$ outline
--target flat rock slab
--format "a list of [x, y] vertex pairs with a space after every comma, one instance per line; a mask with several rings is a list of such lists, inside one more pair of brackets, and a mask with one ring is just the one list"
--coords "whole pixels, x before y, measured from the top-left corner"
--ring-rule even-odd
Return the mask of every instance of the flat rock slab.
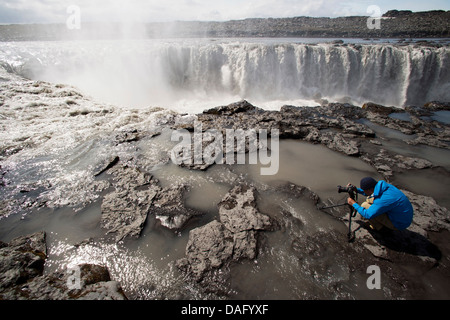
[[113, 185], [115, 190], [104, 196], [101, 207], [102, 212], [101, 219], [101, 226], [108, 230], [107, 233], [114, 233], [117, 242], [129, 237], [135, 238], [139, 237], [149, 214], [154, 214], [157, 220], [159, 220], [162, 226], [171, 229], [181, 229], [189, 219], [202, 213], [185, 206], [185, 193], [189, 190], [186, 184], [176, 184], [168, 187], [162, 188], [159, 184], [158, 180], [153, 178], [150, 174], [141, 171], [137, 168], [120, 163], [107, 171], [113, 176]]
[[142, 172], [135, 168], [124, 165], [118, 165], [108, 171], [113, 175], [115, 191], [108, 194], [104, 197], [101, 207], [102, 212], [101, 219], [101, 227], [108, 229], [108, 233], [115, 233], [116, 242], [128, 237], [138, 237], [140, 234], [147, 218], [152, 203], [158, 192], [161, 188], [152, 181], [152, 176]]
[[255, 195], [256, 189], [252, 187], [248, 187], [241, 185], [235, 187], [230, 191], [225, 196], [219, 204], [219, 210], [220, 220], [228, 230], [234, 233], [251, 230], [266, 230], [271, 227], [271, 222], [269, 217], [259, 212], [256, 207], [256, 200]]

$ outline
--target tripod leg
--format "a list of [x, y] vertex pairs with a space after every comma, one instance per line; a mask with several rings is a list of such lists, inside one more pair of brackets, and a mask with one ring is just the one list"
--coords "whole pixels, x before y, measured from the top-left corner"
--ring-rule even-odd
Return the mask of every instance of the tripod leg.
[[320, 208], [320, 210], [328, 209], [333, 208], [344, 206], [349, 204], [345, 203], [343, 203], [341, 204], [334, 205], [330, 206], [325, 206]]
[[355, 232], [353, 232], [351, 227], [353, 212], [354, 209], [351, 207], [350, 206], [349, 219], [348, 232], [347, 236], [348, 240], [349, 243], [354, 241], [355, 239]]

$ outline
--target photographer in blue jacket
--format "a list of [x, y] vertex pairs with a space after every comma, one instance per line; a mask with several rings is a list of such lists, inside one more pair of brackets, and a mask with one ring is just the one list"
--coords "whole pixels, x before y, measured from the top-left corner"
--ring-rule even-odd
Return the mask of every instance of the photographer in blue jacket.
[[364, 177], [360, 183], [360, 188], [357, 188], [357, 192], [368, 197], [366, 201], [360, 205], [354, 200], [348, 197], [347, 203], [354, 207], [360, 215], [369, 220], [370, 226], [376, 230], [380, 230], [384, 227], [394, 230], [402, 230], [408, 228], [412, 222], [413, 216], [413, 208], [409, 200], [404, 193], [394, 186], [382, 180], [377, 181], [371, 177]]

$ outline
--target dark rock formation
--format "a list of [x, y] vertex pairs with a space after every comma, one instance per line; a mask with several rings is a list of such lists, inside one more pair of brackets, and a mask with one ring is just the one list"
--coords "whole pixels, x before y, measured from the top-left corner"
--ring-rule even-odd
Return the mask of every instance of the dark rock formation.
[[204, 226], [191, 230], [189, 235], [189, 239], [186, 249], [186, 258], [182, 259], [177, 263], [179, 268], [191, 275], [198, 281], [202, 279], [204, 274], [233, 261], [238, 261], [242, 259], [255, 259], [257, 252], [257, 232], [271, 229], [275, 226], [269, 217], [259, 212], [256, 207], [255, 188], [241, 185], [232, 188], [219, 204], [219, 209], [220, 221], [215, 220]]
[[362, 109], [370, 113], [387, 116], [392, 113], [397, 112], [403, 112], [403, 109], [391, 107], [388, 107], [370, 102], [363, 104]]
[[73, 299], [80, 300], [125, 300], [126, 298], [121, 288], [119, 283], [115, 281], [111, 281], [108, 270], [102, 266], [87, 264], [78, 266], [80, 273], [80, 289], [74, 288], [69, 288], [67, 284], [70, 283], [72, 275], [68, 272], [57, 272], [35, 278], [34, 280], [21, 287], [21, 295], [16, 299], [47, 300], [69, 300]]
[[[310, 142], [323, 144], [334, 150], [353, 156], [359, 155], [358, 143], [351, 137], [373, 137], [374, 133], [370, 128], [354, 121], [362, 116], [362, 112], [360, 108], [347, 105], [333, 104], [323, 107], [316, 108], [283, 106], [280, 111], [267, 111], [254, 107], [245, 100], [237, 103], [208, 110], [198, 115], [198, 119], [201, 123], [203, 132], [210, 129], [217, 130], [225, 135], [226, 129], [255, 130], [266, 129], [269, 135], [273, 129], [279, 130], [280, 138], [286, 138], [303, 139]], [[183, 128], [194, 132], [194, 122], [189, 129], [188, 124], [183, 124]]]
[[423, 107], [424, 109], [434, 111], [438, 111], [445, 110], [449, 111], [450, 109], [450, 102], [431, 101], [431, 102], [426, 103]]
[[27, 237], [21, 237], [11, 240], [9, 244], [0, 242], [0, 259], [0, 282], [1, 286], [0, 293], [13, 288], [17, 286], [25, 283], [31, 279], [42, 274], [47, 253], [46, 249], [45, 238], [46, 236], [44, 232], [40, 232]]
[[115, 233], [117, 242], [128, 236], [135, 237], [139, 236], [145, 222], [154, 198], [160, 189], [152, 179], [151, 175], [141, 172], [135, 168], [117, 165], [113, 168], [110, 171], [114, 178], [115, 184], [114, 183], [115, 190], [104, 197], [102, 204], [102, 211], [101, 224], [103, 228], [108, 229], [108, 233]]
[[164, 227], [171, 229], [179, 229], [183, 227], [186, 222], [194, 216], [203, 214], [185, 206], [184, 201], [185, 194], [188, 190], [188, 186], [184, 184], [177, 184], [160, 190], [155, 198], [151, 211]]
[[153, 176], [127, 164], [120, 163], [106, 172], [113, 176], [113, 185], [115, 190], [105, 195], [102, 204], [101, 226], [109, 231], [107, 233], [114, 233], [116, 242], [128, 237], [139, 237], [140, 234], [145, 224], [148, 214], [154, 214], [164, 227], [171, 229], [179, 229], [191, 218], [202, 213], [186, 207], [184, 203], [184, 197], [188, 187], [182, 184], [175, 185], [165, 188], [159, 187], [159, 181], [153, 178]]
[[226, 229], [224, 225], [218, 221], [214, 220], [208, 224], [190, 231], [189, 241], [186, 247], [186, 255], [187, 257], [178, 261], [178, 267], [183, 270], [194, 276], [194, 278], [200, 280], [205, 272], [221, 267], [225, 263], [232, 259], [233, 255], [233, 237], [230, 231]]
[[256, 207], [255, 188], [240, 185], [233, 188], [222, 200], [219, 204], [219, 210], [220, 220], [228, 230], [235, 234], [240, 232], [254, 230], [266, 230], [271, 227], [271, 222], [268, 216], [259, 213]]
[[118, 163], [119, 163], [120, 158], [117, 156], [112, 156], [108, 158], [103, 162], [101, 163], [94, 169], [94, 176], [96, 177], [100, 175], [110, 169]]
[[78, 266], [79, 272], [78, 286], [73, 288], [69, 286], [72, 274], [68, 272], [57, 272], [44, 275], [44, 264], [47, 257], [46, 236], [45, 232], [39, 232], [34, 234], [13, 239], [7, 244], [0, 241], [0, 299], [10, 300], [23, 299], [65, 300], [72, 299], [101, 300], [122, 300], [126, 299], [118, 282], [111, 281], [108, 270], [102, 266], [86, 264]]
[[[445, 103], [433, 102], [422, 108], [411, 108], [401, 109], [368, 103], [361, 108], [345, 104], [332, 103], [318, 107], [304, 107], [284, 106], [278, 111], [266, 111], [253, 106], [246, 101], [210, 109], [201, 114], [197, 115], [197, 119], [201, 124], [202, 130], [215, 129], [223, 132], [227, 129], [257, 130], [266, 129], [270, 135], [271, 129], [278, 129], [280, 138], [299, 139], [314, 143], [320, 143], [335, 151], [351, 156], [358, 156], [372, 165], [386, 178], [397, 172], [405, 170], [430, 168], [434, 165], [427, 160], [395, 154], [381, 147], [384, 143], [363, 120], [396, 130], [414, 138], [403, 141], [409, 144], [421, 144], [450, 149], [450, 129], [447, 124], [422, 118], [424, 113], [430, 115], [430, 108], [438, 110], [446, 107]], [[400, 120], [390, 116], [395, 113], [403, 113], [409, 116], [411, 121]], [[190, 124], [183, 124], [183, 128], [194, 132], [194, 121]]]
[[[162, 23], [151, 23], [140, 25], [140, 30], [146, 30], [141, 36], [150, 38], [165, 37], [302, 37], [357, 38], [384, 38], [389, 37], [406, 38], [449, 37], [449, 22], [450, 12], [441, 10], [421, 12], [390, 10], [383, 15], [380, 29], [368, 29], [367, 24], [368, 16], [357, 16], [332, 18], [324, 17], [260, 18], [253, 18], [220, 22], [206, 21], [182, 21]], [[113, 23], [105, 24], [84, 22], [81, 30], [68, 30], [65, 24], [39, 25], [6, 25], [0, 26], [0, 41], [48, 40], [75, 39], [83, 38], [94, 39], [102, 38], [107, 39], [115, 39], [123, 27], [120, 23]]]

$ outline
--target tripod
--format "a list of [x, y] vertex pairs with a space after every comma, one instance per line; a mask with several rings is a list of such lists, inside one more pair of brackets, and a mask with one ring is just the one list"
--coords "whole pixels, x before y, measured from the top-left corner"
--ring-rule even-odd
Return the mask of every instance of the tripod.
[[[343, 204], [339, 204], [330, 206], [325, 206], [319, 209], [321, 210], [339, 207], [347, 205], [349, 206], [349, 217], [348, 232], [347, 236], [348, 240], [348, 242], [353, 242], [355, 239], [355, 232], [351, 229], [352, 218], [356, 216], [357, 210], [351, 206], [347, 203], [341, 203]], [[338, 186], [338, 193], [346, 192], [348, 193], [350, 198], [356, 201], [357, 201], [357, 194], [356, 189], [354, 186], [344, 187]]]

